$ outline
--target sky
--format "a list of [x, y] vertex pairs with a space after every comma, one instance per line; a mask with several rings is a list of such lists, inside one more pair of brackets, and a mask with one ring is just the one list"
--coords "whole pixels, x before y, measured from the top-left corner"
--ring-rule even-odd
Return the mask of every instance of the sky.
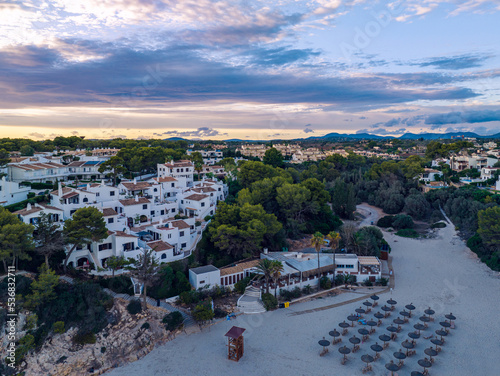
[[303, 138], [331, 133], [367, 133], [398, 136], [404, 133], [471, 131], [484, 135], [500, 132], [500, 0], [410, 0], [406, 1], [344, 0], [240, 0], [44, 0], [0, 1], [0, 137], [24, 137], [37, 140], [74, 135], [90, 138], [164, 138], [265, 140]]

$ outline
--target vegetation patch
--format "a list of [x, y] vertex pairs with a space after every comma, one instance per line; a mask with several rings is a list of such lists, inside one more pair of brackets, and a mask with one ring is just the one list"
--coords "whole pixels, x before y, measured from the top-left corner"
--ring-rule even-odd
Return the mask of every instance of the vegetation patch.
[[403, 237], [410, 238], [419, 238], [420, 236], [415, 230], [411, 229], [402, 229], [398, 231], [397, 230], [396, 235]]

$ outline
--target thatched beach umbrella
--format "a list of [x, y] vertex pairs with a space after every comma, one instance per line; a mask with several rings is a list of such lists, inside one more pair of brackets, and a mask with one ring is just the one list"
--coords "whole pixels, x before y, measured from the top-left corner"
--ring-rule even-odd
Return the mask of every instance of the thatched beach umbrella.
[[371, 307], [373, 305], [372, 303], [368, 301], [363, 301], [365, 302], [361, 303], [367, 307]]
[[379, 357], [378, 353], [382, 351], [383, 351], [383, 347], [378, 344], [378, 342], [374, 343], [376, 344], [370, 346], [371, 349], [377, 353], [376, 358]]
[[395, 374], [393, 373], [397, 371], [401, 368], [391, 360], [390, 363], [385, 364], [386, 370], [387, 368], [390, 372], [391, 370], [391, 376]]
[[408, 317], [411, 317], [411, 311], [415, 310], [417, 308], [412, 304], [414, 303], [411, 303], [405, 306], [405, 308], [409, 310], [410, 316]]
[[341, 336], [340, 332], [338, 332], [335, 328], [334, 330], [329, 332], [329, 335], [333, 337], [332, 345], [333, 344], [334, 344], [341, 341], [341, 339], [337, 337], [339, 337]]
[[435, 314], [435, 313], [434, 309], [433, 311], [430, 307], [423, 312], [428, 315], [430, 318], [430, 316]]
[[361, 356], [361, 360], [366, 363], [367, 363], [366, 367], [369, 368], [369, 363], [373, 362], [374, 361], [374, 357], [368, 354], [365, 354]]
[[419, 323], [418, 323], [414, 325], [414, 328], [420, 332], [421, 330], [425, 330], [426, 328], [423, 324]]
[[424, 374], [427, 373], [425, 372], [426, 368], [428, 368], [432, 366], [432, 362], [429, 359], [425, 358], [423, 359], [418, 360], [418, 364], [424, 368]]
[[354, 334], [350, 339], [349, 337], [349, 342], [350, 342], [354, 345], [353, 348], [353, 352], [355, 352], [357, 346], [361, 341], [361, 339], [357, 338]]
[[358, 320], [359, 318], [358, 316], [354, 315], [349, 315], [347, 318], [348, 320], [352, 322], [352, 326], [354, 327], [354, 322]]
[[355, 313], [356, 312], [360, 314], [364, 314], [366, 311], [366, 310], [360, 307], [360, 308], [355, 309]]
[[403, 343], [402, 341], [402, 345], [406, 350], [406, 356], [408, 356], [408, 350], [413, 349], [415, 347], [413, 343], [406, 340]]
[[349, 347], [343, 346], [338, 349], [339, 353], [343, 354], [343, 360], [342, 364], [344, 364], [347, 359], [347, 353], [348, 355], [351, 351]]
[[448, 333], [442, 328], [437, 330], [436, 329], [435, 333], [440, 336], [441, 336], [441, 340], [444, 342], [443, 338], [445, 335], [446, 337]]
[[394, 299], [390, 298], [392, 299], [387, 300], [387, 303], [391, 305], [392, 306], [396, 305], [397, 303]]
[[438, 353], [434, 348], [430, 347], [424, 350], [424, 353], [430, 357], [431, 359], [431, 363], [432, 361], [432, 357], [437, 356], [438, 354]]
[[437, 338], [433, 338], [432, 340], [431, 338], [431, 344], [432, 342], [435, 346], [436, 344], [436, 351], [440, 351], [439, 350], [438, 346], [442, 346], [444, 343], [445, 342]]
[[384, 347], [385, 349], [388, 345], [388, 343], [387, 342], [391, 340], [391, 337], [385, 334], [383, 334], [379, 336], [379, 339], [384, 342], [383, 348]]
[[412, 339], [416, 339], [420, 338], [420, 334], [419, 334], [415, 332], [409, 332], [408, 334], [408, 338], [409, 337]]

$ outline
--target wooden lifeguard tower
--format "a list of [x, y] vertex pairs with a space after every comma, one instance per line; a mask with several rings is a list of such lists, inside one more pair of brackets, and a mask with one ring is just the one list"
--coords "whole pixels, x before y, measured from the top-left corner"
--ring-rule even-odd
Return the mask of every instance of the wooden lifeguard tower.
[[246, 329], [234, 326], [224, 335], [228, 338], [228, 360], [238, 361], [243, 356], [244, 348], [244, 338], [242, 334]]

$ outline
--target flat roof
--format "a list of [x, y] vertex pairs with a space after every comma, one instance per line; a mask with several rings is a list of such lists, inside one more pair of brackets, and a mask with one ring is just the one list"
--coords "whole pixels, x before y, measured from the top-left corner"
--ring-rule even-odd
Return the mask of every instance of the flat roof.
[[189, 268], [191, 269], [189, 270], [198, 275], [210, 272], [218, 271], [219, 269], [212, 265], [205, 265], [207, 266], [203, 266], [194, 268]]

